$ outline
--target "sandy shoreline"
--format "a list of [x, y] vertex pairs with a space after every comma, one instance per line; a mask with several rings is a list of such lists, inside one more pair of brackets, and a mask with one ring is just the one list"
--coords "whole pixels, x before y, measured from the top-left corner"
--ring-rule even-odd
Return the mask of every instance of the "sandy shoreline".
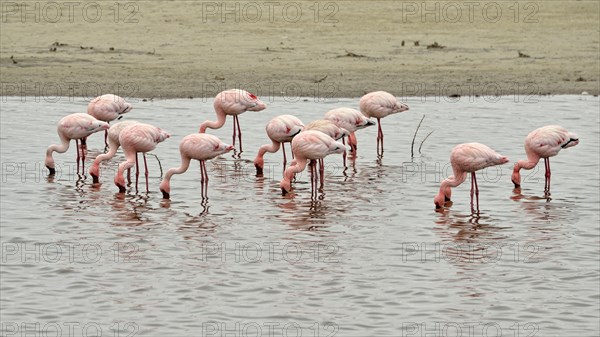
[[170, 98], [185, 97], [212, 97], [219, 91], [234, 87], [244, 88], [261, 96], [312, 97], [357, 97], [374, 90], [387, 90], [400, 97], [407, 96], [580, 94], [584, 91], [596, 95], [600, 93], [600, 14], [600, 3], [596, 1], [530, 1], [516, 2], [330, 1], [264, 2], [260, 1], [194, 2], [186, 1], [76, 2], [74, 6], [64, 2], [2, 2], [0, 48], [1, 96], [93, 96], [110, 91], [125, 97]]

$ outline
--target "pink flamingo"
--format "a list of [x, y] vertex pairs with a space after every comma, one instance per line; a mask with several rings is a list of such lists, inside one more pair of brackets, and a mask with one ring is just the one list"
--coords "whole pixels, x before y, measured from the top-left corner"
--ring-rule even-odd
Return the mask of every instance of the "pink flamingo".
[[380, 119], [392, 114], [398, 113], [409, 110], [408, 105], [397, 100], [392, 94], [382, 91], [375, 91], [377, 92], [372, 92], [365, 95], [361, 98], [359, 104], [361, 112], [368, 117], [373, 117], [377, 119], [378, 123], [377, 150], [378, 157], [383, 155], [383, 133]]
[[577, 135], [569, 132], [560, 126], [556, 125], [549, 125], [537, 129], [528, 134], [525, 140], [525, 149], [528, 160], [521, 160], [515, 163], [511, 179], [515, 187], [519, 189], [521, 180], [520, 173], [520, 169], [524, 169], [529, 170], [535, 167], [542, 157], [545, 163], [545, 192], [548, 193], [550, 189], [550, 177], [551, 175], [549, 158], [558, 154], [563, 149], [575, 146], [579, 144], [579, 139]]
[[479, 210], [479, 199], [478, 201], [479, 192], [476, 177], [476, 171], [492, 166], [505, 164], [510, 160], [506, 157], [502, 156], [485, 145], [478, 143], [466, 143], [455, 146], [451, 153], [450, 160], [453, 170], [454, 175], [442, 181], [439, 192], [434, 199], [436, 209], [442, 208], [446, 202], [451, 201], [451, 187], [456, 187], [465, 181], [467, 172], [471, 173], [471, 207], [473, 211], [473, 195], [475, 194], [477, 202], [477, 210]]
[[294, 154], [296, 163], [285, 170], [283, 179], [279, 182], [283, 195], [291, 191], [291, 181], [296, 174], [303, 171], [307, 165], [307, 161], [311, 160], [310, 164], [311, 168], [311, 183], [312, 193], [316, 194], [316, 160], [321, 159], [330, 154], [341, 153], [346, 150], [346, 146], [323, 133], [315, 130], [305, 130], [295, 137], [292, 141], [291, 147]]
[[[115, 184], [119, 189], [120, 193], [126, 193], [125, 182], [123, 175], [124, 171], [131, 168], [137, 161], [137, 153], [142, 151], [144, 160], [146, 184], [146, 191], [149, 192], [148, 183], [148, 171], [145, 153], [154, 150], [158, 144], [169, 138], [170, 134], [157, 127], [148, 124], [140, 123], [124, 127], [119, 136], [119, 141], [125, 155], [126, 160], [120, 164], [114, 179]], [[139, 175], [139, 168], [136, 166], [136, 182]]]
[[241, 89], [231, 89], [220, 92], [215, 98], [214, 107], [217, 117], [217, 121], [206, 121], [201, 124], [199, 132], [204, 134], [207, 128], [216, 129], [221, 128], [224, 124], [226, 119], [226, 115], [233, 115], [233, 144], [235, 147], [236, 130], [237, 129], [240, 146], [240, 152], [242, 152], [242, 136], [238, 118], [238, 115], [246, 111], [260, 111], [265, 109], [266, 105], [253, 94]]
[[338, 126], [349, 131], [348, 143], [350, 146], [350, 151], [355, 152], [357, 148], [357, 142], [355, 134], [356, 131], [375, 124], [373, 121], [365, 117], [360, 111], [350, 108], [338, 108], [330, 110], [326, 113], [324, 118], [333, 122]]
[[[307, 125], [304, 129], [304, 131], [313, 130], [321, 132], [329, 136], [335, 140], [339, 140], [349, 136], [350, 132], [344, 128], [340, 127], [330, 120], [326, 119], [320, 119], [312, 122]], [[318, 160], [319, 165], [319, 169], [320, 183], [322, 187], [324, 183], [324, 162], [323, 158]], [[295, 161], [292, 161], [291, 165], [295, 165]], [[346, 166], [345, 159], [344, 155], [344, 166]], [[345, 151], [342, 152], [345, 154]]]
[[200, 161], [202, 195], [203, 199], [206, 198], [208, 190], [208, 175], [205, 161], [235, 149], [233, 146], [223, 143], [218, 137], [207, 134], [190, 134], [182, 139], [179, 146], [182, 162], [180, 167], [176, 168], [170, 168], [167, 172], [164, 179], [160, 185], [160, 189], [163, 194], [164, 199], [170, 199], [170, 180], [172, 175], [185, 173], [189, 167], [191, 159], [195, 159]]
[[89, 172], [93, 179], [93, 183], [95, 184], [99, 183], [100, 169], [100, 164], [104, 161], [108, 160], [114, 157], [117, 151], [120, 146], [119, 137], [121, 131], [127, 127], [139, 123], [135, 121], [123, 121], [113, 125], [109, 130], [108, 133], [109, 151], [106, 153], [98, 155], [95, 159], [91, 167]]
[[277, 152], [281, 145], [283, 153], [283, 170], [285, 170], [287, 162], [284, 143], [291, 142], [294, 137], [304, 129], [304, 125], [297, 117], [290, 115], [275, 116], [267, 125], [266, 130], [267, 134], [273, 143], [262, 145], [259, 149], [258, 153], [254, 161], [258, 176], [263, 175], [264, 161], [264, 155], [266, 152], [273, 153]]
[[77, 172], [79, 175], [79, 163], [81, 158], [82, 171], [84, 170], [85, 150], [79, 146], [79, 140], [84, 138], [96, 132], [109, 129], [109, 124], [98, 120], [92, 116], [84, 113], [76, 113], [65, 116], [58, 122], [57, 131], [61, 141], [61, 145], [51, 145], [47, 148], [45, 162], [46, 167], [50, 170], [49, 175], [55, 175], [55, 164], [52, 156], [52, 152], [63, 153], [68, 150], [71, 140], [75, 138], [77, 151]]
[[[113, 94], [106, 94], [97, 97], [90, 101], [87, 108], [87, 113], [99, 120], [109, 123], [120, 118], [124, 114], [130, 111], [133, 107], [130, 103], [126, 102], [124, 98]], [[107, 132], [105, 132], [105, 146], [108, 146], [107, 139]]]

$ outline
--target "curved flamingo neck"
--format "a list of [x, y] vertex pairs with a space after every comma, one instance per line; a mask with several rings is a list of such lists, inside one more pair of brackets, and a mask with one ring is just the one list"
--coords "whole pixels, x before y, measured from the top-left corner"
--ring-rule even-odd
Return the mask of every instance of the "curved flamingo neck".
[[109, 146], [109, 150], [107, 153], [101, 154], [96, 157], [94, 161], [93, 166], [99, 166], [99, 164], [103, 161], [108, 160], [114, 157], [119, 147], [120, 146], [112, 142], [110, 142]]
[[166, 173], [163, 182], [165, 181], [168, 183], [173, 175], [176, 174], [181, 174], [187, 171], [190, 165], [191, 159], [190, 157], [183, 155], [181, 157], [181, 163], [180, 167], [174, 168], [169, 169]]
[[263, 145], [259, 148], [258, 155], [259, 157], [263, 157], [266, 152], [273, 153], [277, 152], [280, 149], [281, 143], [273, 141], [272, 140], [272, 144], [267, 144]]
[[54, 168], [54, 161], [52, 155], [53, 152], [62, 153], [66, 152], [69, 148], [70, 144], [70, 140], [61, 133], [59, 133], [59, 137], [61, 141], [61, 145], [57, 145], [55, 144], [51, 145], [47, 148], [46, 155], [45, 164], [47, 167]]
[[288, 167], [285, 171], [284, 174], [284, 178], [286, 181], [290, 181], [294, 178], [295, 174], [301, 172], [306, 168], [308, 160], [306, 158], [300, 157], [296, 154], [296, 164]]
[[532, 151], [527, 151], [527, 160], [520, 160], [515, 163], [514, 168], [514, 172], [518, 172], [521, 168], [528, 170], [529, 170], [535, 167], [541, 158], [541, 157], [534, 152]]
[[215, 106], [215, 110], [217, 117], [217, 121], [206, 121], [201, 124], [199, 132], [203, 134], [206, 130], [206, 128], [217, 129], [221, 128], [225, 123], [226, 119], [226, 115], [224, 110], [219, 106]]

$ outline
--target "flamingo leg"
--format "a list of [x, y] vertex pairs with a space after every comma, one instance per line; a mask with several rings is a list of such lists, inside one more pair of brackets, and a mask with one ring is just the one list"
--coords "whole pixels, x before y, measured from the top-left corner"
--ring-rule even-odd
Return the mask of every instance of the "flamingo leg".
[[545, 164], [545, 177], [546, 185], [545, 189], [547, 193], [548, 192], [550, 191], [550, 183], [551, 173], [550, 166], [550, 162], [549, 158], [544, 158]]
[[77, 139], [75, 140], [76, 144], [76, 149], [77, 153], [76, 157], [77, 169], [77, 174], [79, 174], [79, 170], [80, 154], [79, 140]]
[[240, 147], [240, 154], [243, 150], [242, 149], [242, 135], [241, 128], [239, 122], [238, 115], [235, 115], [234, 117], [237, 123], [238, 135]]
[[473, 181], [474, 181], [475, 191], [476, 207], [477, 213], [479, 212], [479, 191], [475, 172], [473, 172], [471, 173], [472, 177]]
[[201, 176], [201, 189], [202, 199], [207, 199], [208, 187], [208, 180], [209, 180], [206, 167], [206, 161], [202, 160], [201, 162], [200, 160]]
[[108, 130], [105, 130], [104, 136], [105, 146], [104, 152], [107, 152], [108, 146], [107, 138], [108, 136]]
[[[345, 150], [343, 153], [343, 165], [345, 169], [346, 167], [346, 157], [347, 155]], [[346, 144], [345, 137], [343, 139], [342, 137], [342, 142], [345, 146]], [[350, 141], [349, 142], [350, 144]]]
[[285, 175], [285, 172], [287, 161], [285, 148], [284, 144], [286, 144], [282, 142], [281, 144], [283, 155], [283, 169]]
[[377, 152], [378, 156], [382, 156], [383, 154], [383, 133], [381, 125], [380, 118], [377, 118], [378, 123], [378, 127], [377, 146]]
[[143, 155], [145, 170], [145, 176], [146, 188], [146, 192], [149, 193], [149, 175], [147, 163], [146, 156], [144, 152]]
[[135, 182], [136, 192], [138, 191], [138, 187], [139, 173], [139, 166], [138, 159], [138, 155], [136, 152], [136, 158], [135, 162], [136, 168], [136, 177]]
[[127, 182], [129, 186], [131, 183], [131, 168], [130, 168], [128, 169], [127, 170]]
[[232, 140], [232, 144], [235, 148], [236, 132], [236, 122], [237, 120], [235, 114], [233, 117], [233, 133]]
[[[324, 185], [324, 159], [320, 158], [322, 159], [319, 159], [319, 171], [320, 185], [320, 189], [323, 189]], [[316, 180], [315, 183], [316, 185]]]
[[470, 202], [471, 208], [473, 211], [474, 207], [474, 176], [472, 172], [471, 173], [471, 183], [470, 198]]
[[313, 198], [313, 196], [315, 193], [317, 183], [316, 182], [317, 177], [316, 176], [317, 172], [316, 171], [316, 162], [315, 160], [311, 160], [310, 162], [311, 180], [311, 198]]

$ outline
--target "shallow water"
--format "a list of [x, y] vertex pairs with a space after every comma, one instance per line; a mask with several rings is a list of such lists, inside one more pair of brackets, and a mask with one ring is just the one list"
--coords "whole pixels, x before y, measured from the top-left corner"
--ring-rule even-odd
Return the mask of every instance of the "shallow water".
[[[386, 152], [381, 160], [375, 155], [376, 126], [358, 132], [358, 156], [354, 165], [344, 170], [341, 156], [326, 157], [327, 175], [323, 192], [313, 201], [307, 171], [298, 176], [294, 195], [283, 197], [279, 189], [282, 154], [267, 154], [264, 178], [255, 177], [252, 161], [259, 146], [267, 142], [263, 126], [275, 115], [292, 113], [307, 123], [335, 106], [357, 107], [357, 99], [302, 100], [293, 102], [280, 98], [266, 99], [268, 110], [241, 114], [244, 151], [237, 160], [229, 153], [207, 164], [210, 181], [207, 201], [201, 199], [198, 163], [172, 179], [171, 202], [160, 199], [160, 168], [156, 159], [149, 155], [150, 193], [146, 193], [142, 179], [139, 194], [133, 186], [121, 196], [112, 181], [122, 153], [102, 168], [101, 187], [91, 187], [91, 177], [77, 177], [74, 145], [64, 154], [55, 154], [58, 171], [55, 179], [47, 179], [43, 162], [46, 146], [58, 141], [55, 124], [64, 114], [86, 111], [84, 99], [35, 102], [34, 98], [3, 98], [1, 111], [2, 213], [1, 319], [3, 335], [18, 336], [26, 332], [57, 336], [292, 336], [596, 336], [599, 330], [599, 100], [590, 96], [541, 97], [461, 98], [456, 103], [447, 98], [408, 98], [411, 111], [383, 119]], [[154, 150], [164, 170], [179, 165], [178, 142], [184, 135], [195, 132], [202, 121], [214, 118], [211, 99], [147, 101], [133, 100], [135, 108], [124, 117], [161, 126], [173, 135]], [[512, 160], [509, 164], [479, 174], [480, 214], [471, 215], [468, 180], [453, 191], [453, 206], [442, 212], [434, 212], [433, 201], [441, 179], [447, 177], [449, 152], [456, 143], [481, 141]], [[580, 136], [581, 143], [552, 158], [552, 198], [545, 198], [543, 170], [538, 169], [525, 173], [521, 194], [514, 193], [510, 179], [512, 163], [524, 157], [523, 141], [528, 132], [546, 124], [559, 124]], [[103, 147], [102, 134], [89, 137], [86, 170]], [[232, 122], [230, 118], [223, 129], [208, 131], [230, 143]], [[422, 116], [426, 116], [415, 139], [414, 158], [410, 158], [413, 134]]]

